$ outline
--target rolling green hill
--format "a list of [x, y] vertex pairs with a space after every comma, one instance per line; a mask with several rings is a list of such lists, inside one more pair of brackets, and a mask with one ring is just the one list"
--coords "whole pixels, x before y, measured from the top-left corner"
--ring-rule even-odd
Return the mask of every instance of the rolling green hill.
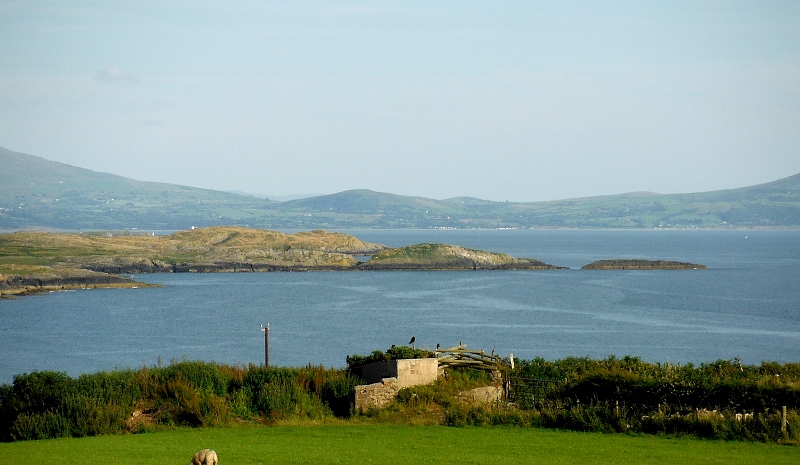
[[506, 204], [497, 209], [510, 222], [514, 213], [518, 213], [518, 225], [534, 223], [540, 227], [611, 228], [718, 228], [741, 227], [777, 227], [796, 228], [800, 226], [800, 174], [769, 183], [750, 187], [701, 193], [663, 195], [650, 193], [635, 193], [545, 202]]
[[644, 192], [543, 202], [496, 202], [467, 197], [439, 200], [377, 192], [363, 189], [282, 202], [244, 195], [163, 183], [143, 182], [105, 173], [100, 173], [0, 148], [0, 229], [49, 228], [71, 230], [119, 230], [123, 229], [174, 230], [221, 225], [246, 226], [269, 229], [422, 228], [726, 228], [737, 227], [800, 228], [800, 174], [769, 183], [743, 188], [700, 193], [666, 195]]
[[516, 202], [495, 202], [467, 197], [437, 200], [380, 193], [367, 190], [357, 190], [281, 203], [278, 207], [281, 211], [312, 213], [334, 225], [338, 217], [346, 216], [351, 218], [358, 215], [376, 227], [409, 227], [496, 228], [507, 227], [530, 228], [661, 228], [800, 227], [800, 174], [776, 181], [751, 187], [702, 193], [666, 195], [644, 192], [543, 202], [520, 203]]
[[266, 216], [266, 212], [275, 205], [273, 201], [229, 193], [170, 184], [138, 181], [106, 173], [101, 173], [47, 160], [43, 158], [10, 151], [0, 146], [0, 228], [42, 228], [103, 230], [140, 228], [153, 229], [185, 229], [195, 226], [246, 224], [249, 220]]

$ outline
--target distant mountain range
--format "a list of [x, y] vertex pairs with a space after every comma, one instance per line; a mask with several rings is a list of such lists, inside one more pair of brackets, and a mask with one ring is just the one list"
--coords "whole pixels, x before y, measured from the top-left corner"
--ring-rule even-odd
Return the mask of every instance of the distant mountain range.
[[362, 190], [355, 190], [282, 202], [246, 195], [170, 184], [138, 181], [106, 173], [101, 173], [0, 148], [0, 229], [126, 230], [175, 230], [218, 225], [246, 226], [269, 229], [435, 228], [733, 228], [737, 227], [800, 228], [800, 174], [776, 181], [750, 187], [701, 193], [675, 194], [634, 193], [543, 202], [496, 202], [467, 197], [439, 200]]

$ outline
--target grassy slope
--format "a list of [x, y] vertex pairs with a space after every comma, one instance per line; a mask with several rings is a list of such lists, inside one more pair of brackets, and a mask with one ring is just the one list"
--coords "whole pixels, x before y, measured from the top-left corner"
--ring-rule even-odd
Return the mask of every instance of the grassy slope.
[[356, 261], [342, 254], [374, 249], [379, 246], [363, 242], [350, 235], [317, 231], [288, 234], [272, 231], [230, 227], [215, 227], [184, 231], [165, 236], [122, 236], [109, 238], [96, 235], [66, 234], [27, 232], [0, 235], [0, 265], [13, 263], [35, 265], [78, 264], [96, 259], [137, 257], [168, 262], [267, 259], [268, 255], [273, 254], [276, 262], [288, 256], [294, 263], [292, 251], [297, 251], [330, 263], [341, 263], [348, 266]]
[[[285, 269], [346, 269], [354, 266], [359, 262], [348, 254], [369, 252], [383, 247], [364, 242], [350, 235], [316, 230], [291, 234], [246, 228], [226, 227], [212, 227], [179, 232], [168, 236], [129, 236], [105, 237], [97, 235], [24, 232], [0, 235], [0, 295], [20, 293], [30, 285], [41, 287], [66, 285], [83, 286], [88, 281], [104, 281], [102, 273], [92, 273], [86, 270], [133, 273], [171, 270], [172, 265], [184, 265], [190, 267], [212, 267], [216, 270], [224, 270], [244, 264], [254, 264]], [[141, 284], [131, 281], [124, 284], [129, 287]], [[111, 275], [106, 281], [120, 278]]]
[[593, 463], [604, 464], [721, 464], [728, 465], [762, 463], [787, 464], [800, 462], [800, 448], [752, 443], [672, 439], [501, 427], [481, 428], [456, 428], [440, 427], [335, 425], [331, 426], [299, 426], [187, 429], [145, 434], [6, 443], [0, 444], [0, 453], [5, 463], [26, 464], [90, 465], [95, 464], [186, 464], [195, 450], [212, 447], [219, 453], [221, 464], [242, 464], [325, 463], [352, 464], [373, 463], [412, 464], [427, 463], [522, 464], [538, 463], [557, 464]]
[[45, 227], [68, 229], [91, 229], [95, 230], [133, 228], [164, 229], [187, 229], [194, 225], [253, 224], [251, 220], [267, 215], [277, 203], [269, 200], [216, 191], [162, 183], [142, 182], [106, 173], [97, 172], [47, 160], [42, 158], [10, 151], [0, 147], [0, 212], [0, 227], [18, 228]]

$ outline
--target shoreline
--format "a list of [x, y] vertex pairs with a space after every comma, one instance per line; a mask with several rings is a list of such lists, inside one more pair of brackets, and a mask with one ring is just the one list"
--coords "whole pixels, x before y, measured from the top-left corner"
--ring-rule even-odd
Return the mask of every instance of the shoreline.
[[129, 283], [115, 283], [86, 285], [74, 284], [56, 284], [41, 286], [34, 286], [16, 287], [5, 289], [0, 289], [0, 299], [11, 299], [16, 297], [29, 296], [43, 293], [54, 292], [64, 292], [80, 290], [103, 289], [126, 289], [149, 288], [160, 288], [164, 285], [139, 282], [133, 282]]

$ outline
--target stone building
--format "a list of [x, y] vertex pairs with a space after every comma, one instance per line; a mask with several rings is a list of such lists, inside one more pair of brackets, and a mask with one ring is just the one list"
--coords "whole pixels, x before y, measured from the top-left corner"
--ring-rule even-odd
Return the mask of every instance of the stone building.
[[361, 367], [361, 377], [369, 384], [356, 386], [353, 395], [353, 401], [356, 411], [363, 412], [371, 408], [380, 408], [388, 405], [393, 401], [400, 389], [418, 385], [430, 384], [436, 381], [438, 374], [438, 358], [424, 358], [422, 359], [407, 359], [375, 362]]

